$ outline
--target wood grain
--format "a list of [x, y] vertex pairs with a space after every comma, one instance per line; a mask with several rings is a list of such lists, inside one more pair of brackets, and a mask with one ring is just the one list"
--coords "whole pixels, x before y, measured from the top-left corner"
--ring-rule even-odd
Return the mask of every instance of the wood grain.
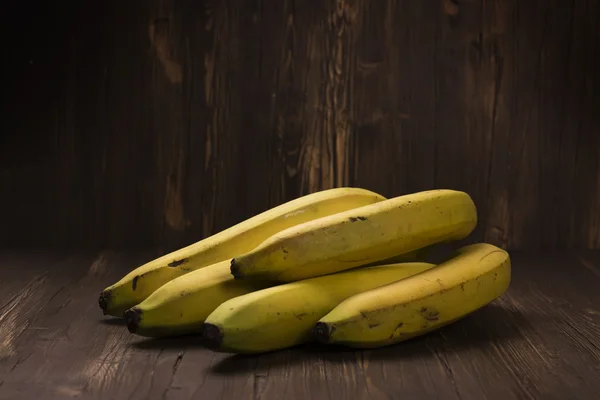
[[79, 2], [15, 4], [6, 7], [1, 39], [7, 54], [2, 94], [5, 105], [0, 138], [0, 246], [84, 246], [92, 249], [149, 247], [164, 252], [186, 245], [276, 205], [317, 190], [344, 185], [362, 186], [389, 197], [432, 188], [453, 188], [468, 191], [478, 206], [480, 222], [470, 241], [484, 240], [509, 249], [560, 247], [600, 248], [600, 63], [600, 1], [435, 0], [431, 3], [404, 0], [244, 1], [136, 0], [122, 4], [113, 0], [88, 7]]
[[386, 348], [361, 351], [311, 345], [254, 356], [238, 356], [205, 350], [197, 337], [151, 340], [130, 335], [120, 320], [102, 316], [96, 304], [96, 294], [131, 268], [156, 254], [151, 253], [71, 252], [35, 253], [13, 251], [0, 253], [0, 268], [3, 272], [0, 296], [0, 399], [68, 398], [105, 399], [196, 399], [215, 398], [264, 399], [349, 398], [498, 399], [529, 398], [533, 399], [598, 398], [600, 369], [600, 294], [596, 289], [600, 281], [600, 255], [597, 251], [512, 253], [513, 276], [509, 291], [498, 300], [462, 320], [429, 335]]

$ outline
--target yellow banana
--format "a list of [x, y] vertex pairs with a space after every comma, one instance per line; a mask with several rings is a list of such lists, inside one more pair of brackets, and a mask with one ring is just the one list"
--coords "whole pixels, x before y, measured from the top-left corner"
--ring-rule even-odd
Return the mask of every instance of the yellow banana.
[[154, 337], [173, 336], [198, 333], [208, 315], [212, 312], [222, 303], [232, 298], [271, 286], [266, 282], [251, 282], [235, 280], [230, 273], [230, 261], [226, 260], [189, 273], [185, 275], [174, 279], [159, 288], [139, 304], [126, 311], [124, 315], [129, 331], [141, 336]]
[[327, 343], [343, 344], [351, 347], [368, 348], [383, 346], [403, 341], [439, 328], [457, 320], [486, 305], [503, 294], [508, 288], [511, 278], [511, 264], [509, 254], [505, 251], [490, 244], [480, 243], [463, 247], [457, 251], [459, 255], [421, 274], [353, 296], [342, 302], [316, 324], [313, 333], [317, 340]]
[[401, 263], [363, 268], [286, 284], [261, 290], [228, 300], [215, 309], [208, 317], [202, 329], [202, 333], [210, 348], [221, 351], [243, 353], [254, 353], [271, 351], [299, 344], [309, 339], [311, 330], [317, 321], [344, 299], [355, 294], [408, 277], [426, 270], [435, 265], [426, 263]]
[[450, 190], [433, 190], [398, 197], [308, 222], [277, 233], [247, 253], [235, 257], [231, 264], [231, 272], [237, 279], [263, 279], [281, 282], [289, 282], [333, 273], [413, 251], [439, 242], [463, 239], [471, 233], [477, 222], [476, 207], [469, 195], [463, 192]]
[[310, 194], [280, 205], [253, 217], [210, 237], [151, 261], [133, 270], [113, 285], [106, 288], [99, 297], [99, 304], [105, 314], [120, 316], [128, 309], [141, 302], [162, 285], [181, 275], [233, 257], [239, 254], [250, 250], [275, 233], [290, 227], [319, 218], [385, 200], [385, 198], [373, 192], [358, 188], [336, 188]]

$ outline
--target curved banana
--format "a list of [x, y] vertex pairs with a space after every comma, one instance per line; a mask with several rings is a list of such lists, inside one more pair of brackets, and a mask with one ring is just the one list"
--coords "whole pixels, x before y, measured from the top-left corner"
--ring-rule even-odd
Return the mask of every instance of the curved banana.
[[174, 279], [162, 286], [140, 303], [125, 312], [124, 317], [130, 332], [143, 336], [152, 337], [173, 336], [198, 333], [208, 315], [212, 312], [221, 304], [229, 299], [268, 287], [268, 282], [248, 282], [235, 280], [230, 273], [230, 261], [226, 260], [189, 273], [185, 275]]
[[286, 284], [269, 288], [234, 298], [223, 303], [209, 315], [202, 329], [203, 336], [207, 341], [208, 346], [216, 350], [241, 353], [254, 353], [271, 351], [299, 344], [309, 339], [311, 330], [315, 323], [344, 299], [355, 294], [417, 274], [435, 266], [427, 263], [401, 263], [363, 268]]
[[413, 251], [439, 242], [463, 239], [469, 235], [477, 224], [477, 214], [475, 205], [469, 195], [463, 192], [450, 190], [432, 190], [398, 197], [305, 223], [277, 233], [247, 253], [235, 257], [231, 264], [231, 272], [237, 279], [263, 279], [281, 282], [289, 282], [333, 273]]
[[175, 278], [197, 269], [231, 258], [239, 254], [250, 250], [272, 235], [287, 228], [312, 220], [385, 200], [385, 198], [373, 192], [358, 188], [335, 188], [307, 195], [275, 207], [205, 239], [151, 261], [133, 270], [116, 283], [106, 288], [99, 297], [99, 305], [106, 315], [122, 316], [123, 312], [139, 303], [161, 286]]
[[460, 248], [458, 256], [428, 271], [401, 281], [353, 296], [342, 302], [316, 324], [313, 333], [317, 340], [326, 343], [333, 343], [362, 348], [370, 348], [388, 345], [430, 332], [457, 320], [486, 305], [503, 294], [508, 288], [511, 278], [511, 264], [509, 254], [505, 251], [490, 244], [480, 243]]

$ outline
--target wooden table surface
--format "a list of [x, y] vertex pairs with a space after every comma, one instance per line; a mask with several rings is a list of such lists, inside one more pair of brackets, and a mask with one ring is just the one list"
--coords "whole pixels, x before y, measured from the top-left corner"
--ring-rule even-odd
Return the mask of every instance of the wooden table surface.
[[106, 252], [99, 254], [0, 252], [0, 399], [100, 398], [105, 399], [286, 399], [477, 399], [591, 399], [600, 398], [600, 252], [512, 253], [513, 279], [510, 290], [505, 296], [469, 317], [428, 336], [385, 348], [367, 351], [308, 346], [256, 356], [236, 356], [213, 352], [203, 347], [196, 338], [149, 340], [130, 334], [120, 320], [103, 316], [97, 305], [98, 292], [130, 269], [151, 257], [148, 253], [124, 253]]

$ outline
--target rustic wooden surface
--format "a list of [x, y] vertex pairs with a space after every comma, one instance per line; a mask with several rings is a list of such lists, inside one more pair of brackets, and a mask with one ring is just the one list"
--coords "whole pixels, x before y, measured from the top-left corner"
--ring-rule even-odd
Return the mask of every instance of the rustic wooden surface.
[[0, 252], [1, 287], [0, 296], [0, 399], [54, 399], [71, 397], [97, 399], [334, 399], [342, 398], [393, 399], [600, 399], [600, 252], [513, 253], [513, 279], [508, 294], [463, 320], [427, 336], [383, 349], [364, 351], [308, 346], [257, 356], [236, 356], [213, 352], [202, 347], [197, 338], [149, 340], [131, 335], [119, 320], [103, 317], [97, 305], [97, 295], [101, 289], [153, 254], [104, 252], [100, 254], [48, 253]]
[[159, 246], [165, 251], [194, 241], [277, 204], [315, 190], [343, 185], [362, 186], [390, 196], [432, 188], [454, 188], [469, 191], [479, 207], [481, 222], [474, 238], [512, 249], [551, 246], [600, 248], [600, 0], [379, 0], [278, 0], [146, 0], [90, 2], [37, 2], [8, 3], [3, 10], [3, 78], [4, 116], [0, 121], [0, 245], [84, 245], [99, 248]]

